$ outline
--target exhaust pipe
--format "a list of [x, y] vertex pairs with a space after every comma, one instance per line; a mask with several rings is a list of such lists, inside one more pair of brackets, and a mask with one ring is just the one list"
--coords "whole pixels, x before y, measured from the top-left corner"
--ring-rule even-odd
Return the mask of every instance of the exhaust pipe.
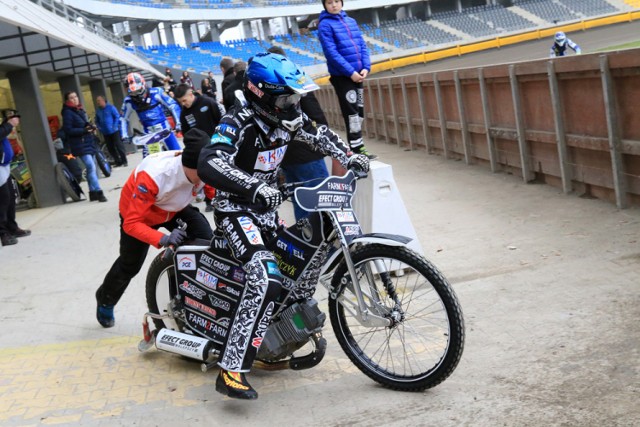
[[203, 362], [209, 360], [211, 356], [218, 353], [214, 349], [214, 343], [207, 339], [164, 328], [161, 328], [155, 335], [155, 347], [159, 350], [177, 354]]

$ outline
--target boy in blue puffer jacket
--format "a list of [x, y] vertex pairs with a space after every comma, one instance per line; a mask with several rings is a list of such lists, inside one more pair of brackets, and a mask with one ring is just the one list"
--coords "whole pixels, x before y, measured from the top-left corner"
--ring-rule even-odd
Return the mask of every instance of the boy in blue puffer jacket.
[[363, 81], [370, 71], [371, 65], [367, 46], [355, 20], [347, 15], [343, 10], [343, 0], [322, 0], [325, 10], [319, 15], [318, 34], [326, 59], [331, 82], [337, 94], [347, 131], [347, 139], [352, 150], [356, 153], [365, 155], [372, 159], [377, 157], [367, 151], [362, 138], [362, 123], [364, 119]]

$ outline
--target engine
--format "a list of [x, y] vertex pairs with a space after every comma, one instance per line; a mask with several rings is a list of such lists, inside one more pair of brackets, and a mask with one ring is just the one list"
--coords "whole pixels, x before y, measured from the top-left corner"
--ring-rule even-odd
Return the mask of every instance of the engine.
[[319, 310], [317, 300], [311, 299], [302, 302], [296, 302], [289, 307], [282, 311], [279, 317], [271, 323], [266, 332], [258, 353], [257, 358], [265, 361], [275, 361], [285, 358], [306, 344], [309, 340], [310, 336], [321, 331], [327, 316]]

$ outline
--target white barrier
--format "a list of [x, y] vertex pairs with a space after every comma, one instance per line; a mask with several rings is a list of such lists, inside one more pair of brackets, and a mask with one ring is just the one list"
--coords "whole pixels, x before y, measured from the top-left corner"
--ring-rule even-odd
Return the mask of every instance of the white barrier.
[[423, 256], [423, 250], [395, 182], [391, 165], [386, 164], [379, 161], [372, 161], [368, 178], [357, 182], [357, 188], [353, 202], [353, 206], [364, 233], [377, 232], [401, 235], [413, 239], [407, 246]]

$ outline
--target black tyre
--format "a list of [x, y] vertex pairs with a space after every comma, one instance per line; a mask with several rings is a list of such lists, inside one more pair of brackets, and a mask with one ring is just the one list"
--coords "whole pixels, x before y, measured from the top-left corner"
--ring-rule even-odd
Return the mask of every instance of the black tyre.
[[332, 282], [332, 292], [328, 303], [331, 322], [335, 334], [345, 353], [360, 370], [375, 381], [387, 388], [406, 391], [420, 391], [436, 386], [450, 376], [460, 360], [464, 345], [464, 324], [462, 312], [455, 293], [445, 278], [430, 262], [407, 248], [372, 244], [361, 247], [352, 252], [352, 257], [368, 311], [382, 325], [364, 325], [356, 316], [357, 302], [346, 264], [342, 262], [336, 269]]
[[79, 184], [73, 176], [67, 167], [62, 163], [57, 163], [55, 166], [55, 172], [57, 180], [62, 190], [64, 196], [69, 196], [74, 202], [81, 201], [83, 192]]
[[[154, 258], [149, 268], [146, 281], [146, 298], [149, 311], [156, 314], [165, 315], [169, 313], [169, 310], [173, 311], [176, 306], [177, 285], [173, 258], [162, 260], [164, 250]], [[184, 332], [184, 323], [177, 319], [164, 318], [166, 319], [152, 319], [157, 329], [166, 328]]]
[[102, 151], [98, 148], [95, 155], [96, 162], [100, 170], [104, 176], [105, 177], [110, 177], [111, 173], [111, 166], [107, 158]]

